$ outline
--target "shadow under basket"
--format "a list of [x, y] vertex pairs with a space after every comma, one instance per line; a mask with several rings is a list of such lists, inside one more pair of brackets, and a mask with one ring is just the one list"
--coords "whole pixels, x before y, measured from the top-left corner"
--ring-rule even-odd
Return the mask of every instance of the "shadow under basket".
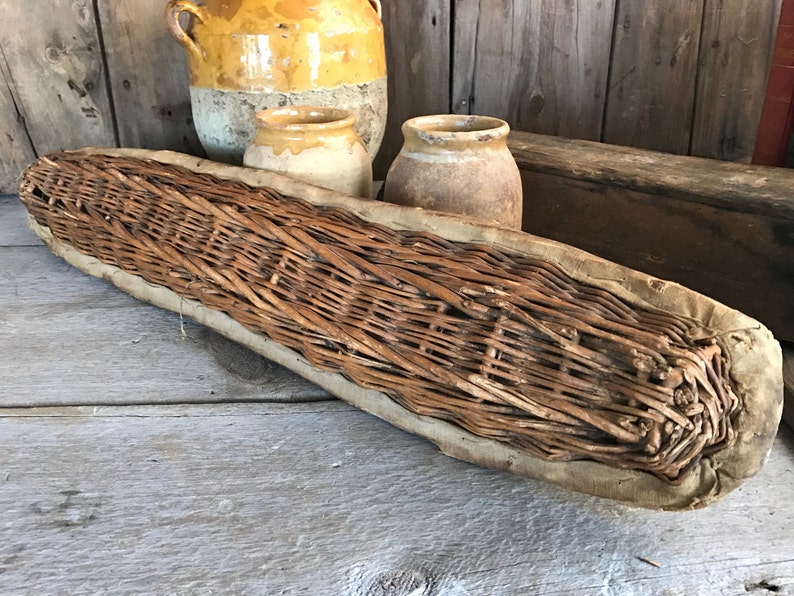
[[558, 243], [462, 217], [352, 198], [270, 173], [224, 165], [176, 153], [139, 150], [86, 149], [43, 156], [25, 171], [19, 189], [33, 229], [55, 253], [85, 272], [107, 280], [135, 297], [190, 317], [307, 378], [342, 399], [408, 431], [430, 439], [451, 456], [591, 494], [653, 509], [691, 509], [716, 501], [760, 469], [772, 445], [782, 410], [781, 348], [762, 324], [705, 296]]

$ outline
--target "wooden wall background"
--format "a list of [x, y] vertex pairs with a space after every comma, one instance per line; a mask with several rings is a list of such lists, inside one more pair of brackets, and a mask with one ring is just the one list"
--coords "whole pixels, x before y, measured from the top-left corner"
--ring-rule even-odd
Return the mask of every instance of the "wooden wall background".
[[[401, 144], [400, 123], [408, 117], [431, 113], [476, 113], [504, 117], [515, 129], [736, 161], [750, 161], [760, 114], [781, 0], [667, 0], [658, 3], [633, 0], [383, 0], [389, 65], [390, 112], [386, 138], [376, 164], [376, 175], [382, 176]], [[0, 192], [14, 192], [17, 175], [30, 160], [49, 151], [91, 145], [167, 148], [201, 155], [190, 112], [185, 57], [161, 24], [165, 0], [0, 0]]]

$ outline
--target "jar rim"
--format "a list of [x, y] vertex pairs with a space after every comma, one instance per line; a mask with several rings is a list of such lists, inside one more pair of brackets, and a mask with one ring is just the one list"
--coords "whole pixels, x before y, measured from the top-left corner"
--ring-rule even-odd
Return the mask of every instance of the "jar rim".
[[452, 142], [456, 141], [469, 142], [473, 141], [482, 142], [501, 139], [509, 134], [510, 128], [507, 122], [497, 117], [474, 115], [439, 114], [412, 118], [404, 122], [402, 128], [404, 134], [409, 134], [420, 136], [426, 140], [442, 142]]
[[351, 111], [339, 108], [320, 106], [286, 106], [288, 107], [269, 108], [257, 112], [255, 116], [257, 125], [268, 128], [295, 132], [304, 131], [329, 131], [345, 129], [354, 125], [355, 117]]

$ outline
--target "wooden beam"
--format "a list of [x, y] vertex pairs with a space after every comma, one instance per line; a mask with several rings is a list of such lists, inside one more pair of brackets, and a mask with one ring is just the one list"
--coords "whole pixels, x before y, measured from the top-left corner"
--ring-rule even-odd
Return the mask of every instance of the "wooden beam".
[[790, 308], [794, 286], [794, 171], [672, 155], [584, 141], [576, 141], [513, 132], [509, 144], [522, 171], [525, 191], [524, 231], [558, 240], [655, 276], [676, 281], [763, 321], [781, 339], [794, 340], [794, 309]]
[[589, 139], [599, 139], [603, 118], [615, 0], [596, 2], [577, 0], [539, 0], [531, 2], [515, 2], [504, 0], [460, 0], [455, 3], [453, 110], [458, 113], [474, 113], [499, 117], [507, 120], [515, 129]]
[[664, 2], [637, 2], [633, 0], [619, 0], [615, 25], [613, 51], [605, 123], [602, 140], [606, 142], [682, 154], [688, 153], [691, 135], [698, 53], [704, 0], [668, 0]]
[[[431, 443], [394, 428], [341, 402], [320, 404], [240, 404], [201, 406], [159, 406], [13, 410], [0, 418], [0, 563], [5, 593], [112, 592], [173, 592], [204, 593], [413, 595], [568, 594], [626, 593], [675, 594], [726, 593], [789, 594], [794, 582], [791, 492], [792, 433], [782, 432], [763, 471], [747, 487], [714, 507], [681, 515], [639, 511], [443, 457]], [[79, 384], [79, 375], [70, 375], [63, 382]], [[64, 354], [73, 362], [79, 361], [74, 351]]]

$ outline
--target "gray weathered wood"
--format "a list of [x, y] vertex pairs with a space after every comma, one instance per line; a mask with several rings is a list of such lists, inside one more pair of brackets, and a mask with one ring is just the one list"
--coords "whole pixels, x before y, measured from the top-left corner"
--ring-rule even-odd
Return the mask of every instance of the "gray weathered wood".
[[605, 142], [683, 154], [688, 153], [691, 133], [699, 44], [704, 0], [669, 0], [665, 2], [639, 2], [631, 0], [620, 0], [618, 4], [603, 138]]
[[[39, 246], [27, 246], [24, 235], [12, 241], [24, 246], [0, 246], [0, 398], [25, 396], [32, 406], [42, 396], [79, 396], [84, 407], [0, 408], [0, 593], [169, 593], [320, 594], [485, 596], [507, 594], [794, 594], [794, 501], [791, 497], [794, 436], [783, 430], [762, 473], [714, 506], [685, 514], [662, 514], [632, 509], [443, 457], [429, 442], [403, 432], [341, 402], [107, 406], [109, 396], [135, 395], [140, 403], [191, 400], [211, 387], [223, 386], [222, 400], [248, 400], [254, 391], [214, 362], [202, 343], [180, 340], [178, 317], [138, 303], [99, 280], [80, 274]], [[19, 216], [19, 202], [0, 200], [0, 220]], [[660, 569], [642, 561], [641, 557], [660, 563]]]
[[98, 0], [98, 12], [101, 24], [121, 146], [160, 149], [170, 149], [197, 155], [204, 155], [193, 124], [188, 86], [187, 64], [182, 47], [173, 40], [164, 24], [163, 15], [165, 2], [161, 0], [138, 0], [134, 1]]
[[27, 130], [38, 155], [52, 151], [89, 145], [116, 146], [112, 111], [108, 95], [106, 74], [91, 0], [53, 0], [49, 2], [17, 2], [13, 0], [0, 0], [0, 12], [3, 16], [3, 25], [0, 29], [0, 41], [10, 77], [18, 98], [18, 107], [25, 119]]
[[38, 238], [29, 228], [27, 222], [27, 213], [16, 195], [8, 195], [4, 196], [0, 196], [0, 247], [21, 246], [36, 246], [43, 244]]
[[507, 142], [520, 168], [556, 176], [666, 196], [684, 201], [764, 216], [794, 219], [794, 197], [791, 191], [794, 180], [794, 172], [790, 169], [748, 165], [692, 157], [671, 155], [659, 152], [593, 142], [558, 138], [514, 131]]
[[[284, 404], [14, 411], [0, 421], [0, 585], [5, 593], [100, 592], [407, 595], [582, 594], [698, 594], [793, 593], [794, 571], [790, 471], [794, 458], [794, 437], [783, 431], [766, 467], [759, 476], [723, 502], [705, 510], [678, 515], [643, 512], [444, 458], [430, 444], [338, 402], [323, 404]], [[642, 557], [660, 563], [659, 569], [642, 561]]]
[[[54, 256], [44, 246], [3, 248], [0, 252], [0, 310], [2, 317], [0, 340], [0, 407], [35, 405], [175, 403], [195, 403], [241, 401], [310, 401], [331, 399], [327, 393], [283, 368], [191, 321], [135, 300], [107, 283], [85, 275]], [[68, 383], [69, 377], [79, 382]]]
[[785, 389], [783, 419], [794, 430], [794, 344], [788, 343], [783, 343], [783, 376]]
[[17, 178], [26, 165], [34, 159], [36, 155], [26, 129], [24, 119], [17, 109], [10, 85], [8, 71], [5, 62], [2, 45], [0, 45], [0, 194], [16, 192]]
[[691, 146], [691, 155], [735, 161], [751, 162], [774, 45], [781, 0], [733, 0], [729, 2], [709, 0], [705, 5]]
[[794, 291], [794, 199], [790, 193], [794, 183], [794, 171], [670, 155], [582, 141], [574, 141], [514, 133], [509, 144], [522, 171], [525, 191], [524, 230], [567, 243], [660, 278], [673, 280], [712, 297], [761, 320], [781, 339], [794, 340], [794, 311], [791, 307], [791, 296]]
[[453, 110], [459, 113], [475, 113], [505, 118], [515, 129], [597, 140], [601, 133], [608, 69], [611, 34], [615, 4], [614, 0], [595, 2], [584, 0], [534, 0], [530, 2], [515, 2], [510, 0], [456, 1], [454, 48]]
[[385, 136], [380, 150], [373, 166], [375, 178], [383, 179], [392, 161], [402, 146], [401, 126], [404, 121], [416, 116], [449, 112], [451, 0], [401, 0], [401, 2], [383, 1], [383, 19], [385, 32], [388, 75], [388, 94], [389, 108]]

